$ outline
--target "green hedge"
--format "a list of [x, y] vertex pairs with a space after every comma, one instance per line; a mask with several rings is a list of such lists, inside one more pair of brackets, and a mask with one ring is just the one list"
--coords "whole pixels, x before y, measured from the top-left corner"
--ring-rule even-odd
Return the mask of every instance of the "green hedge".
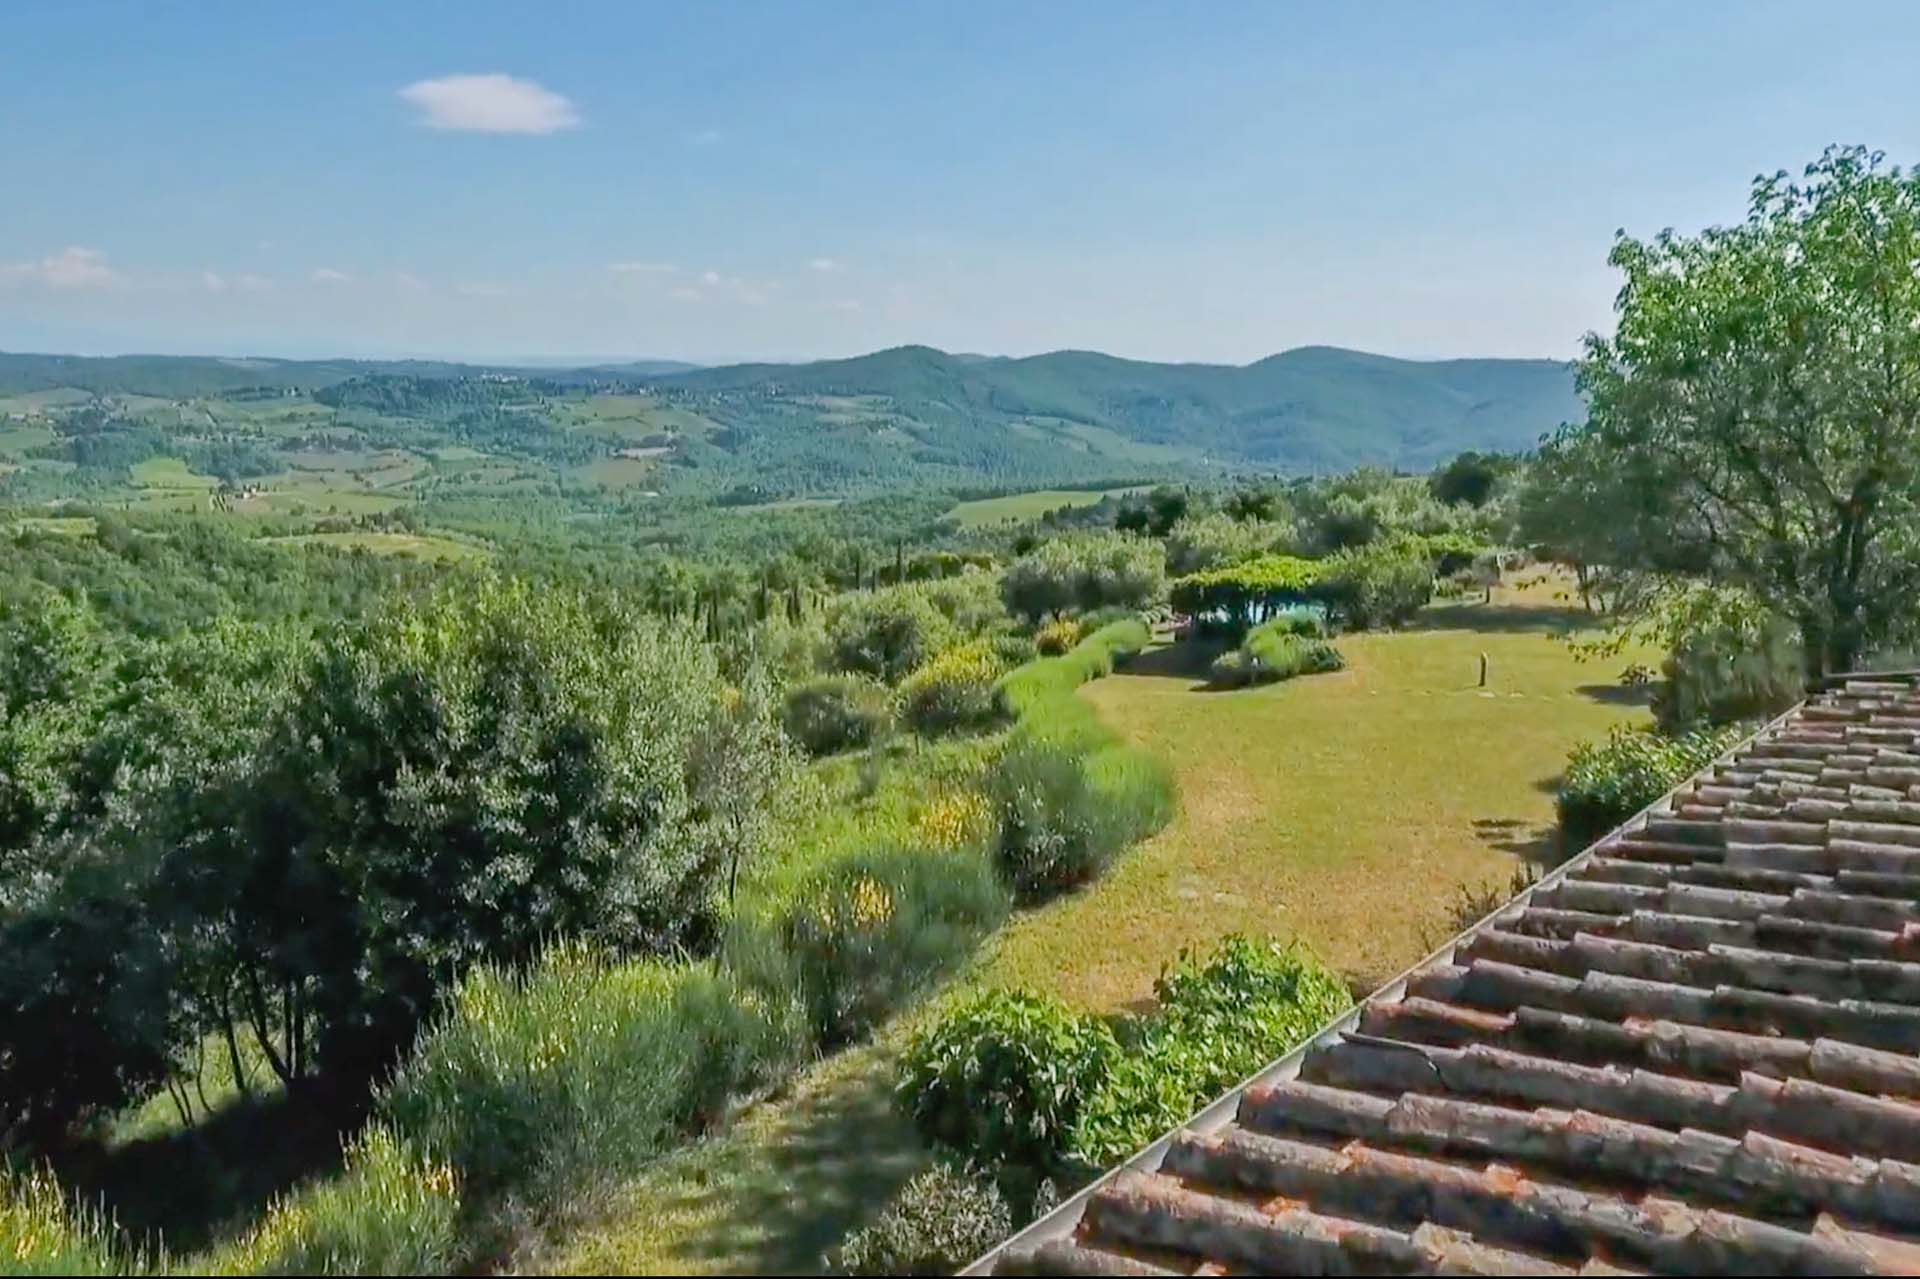
[[1655, 801], [1689, 775], [1702, 768], [1751, 733], [1751, 725], [1732, 725], [1720, 728], [1698, 730], [1674, 736], [1617, 725], [1603, 742], [1582, 743], [1573, 750], [1555, 800], [1568, 851], [1579, 849]]

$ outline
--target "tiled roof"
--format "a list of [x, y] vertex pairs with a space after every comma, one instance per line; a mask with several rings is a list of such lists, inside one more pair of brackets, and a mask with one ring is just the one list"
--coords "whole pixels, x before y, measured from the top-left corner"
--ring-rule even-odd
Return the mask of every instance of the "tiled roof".
[[1361, 1007], [975, 1265], [978, 1273], [1920, 1273], [1920, 848], [1920, 693], [1907, 678], [1853, 678], [1801, 705], [1365, 1002]]

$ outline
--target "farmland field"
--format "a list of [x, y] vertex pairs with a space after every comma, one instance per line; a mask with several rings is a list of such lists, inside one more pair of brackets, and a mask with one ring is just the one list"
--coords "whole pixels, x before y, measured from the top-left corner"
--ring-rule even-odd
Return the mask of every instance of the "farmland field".
[[1107, 497], [1119, 497], [1142, 491], [1147, 485], [1102, 490], [1042, 490], [958, 503], [945, 516], [965, 528], [977, 528], [997, 524], [1032, 520], [1058, 508], [1091, 505]]

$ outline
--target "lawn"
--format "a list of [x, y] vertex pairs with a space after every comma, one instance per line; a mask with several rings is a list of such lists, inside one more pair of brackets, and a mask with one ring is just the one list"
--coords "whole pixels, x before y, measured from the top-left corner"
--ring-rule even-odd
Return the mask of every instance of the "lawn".
[[1145, 490], [1146, 485], [1104, 490], [1041, 490], [959, 503], [944, 515], [966, 529], [1003, 523], [1033, 520], [1050, 511], [1060, 508], [1091, 505], [1109, 496], [1121, 496]]
[[[1343, 637], [1347, 670], [1246, 690], [1216, 693], [1200, 686], [1192, 656], [1175, 647], [1145, 654], [1126, 672], [1081, 690], [1111, 727], [1160, 754], [1176, 771], [1182, 813], [1166, 830], [1133, 851], [1092, 890], [1020, 917], [994, 939], [981, 970], [984, 981], [1043, 988], [1097, 1008], [1115, 1009], [1148, 997], [1161, 964], [1183, 945], [1208, 943], [1229, 932], [1274, 932], [1307, 942], [1340, 971], [1369, 987], [1411, 963], [1438, 934], [1461, 885], [1505, 882], [1521, 857], [1545, 858], [1554, 848], [1552, 792], [1568, 749], [1621, 723], [1646, 721], [1649, 712], [1617, 682], [1621, 668], [1654, 658], [1638, 651], [1607, 662], [1578, 662], [1558, 637], [1576, 617], [1560, 610], [1553, 585], [1497, 590], [1492, 604], [1436, 605], [1418, 630]], [[1489, 658], [1488, 688], [1477, 687], [1480, 654]]]
[[[1089, 890], [1017, 918], [990, 941], [962, 984], [1028, 986], [1107, 1010], [1149, 997], [1155, 975], [1183, 944], [1205, 944], [1234, 930], [1301, 938], [1354, 979], [1371, 984], [1413, 962], [1439, 931], [1462, 883], [1504, 882], [1522, 858], [1553, 848], [1551, 789], [1570, 746], [1649, 713], [1617, 685], [1619, 668], [1650, 655], [1633, 652], [1607, 663], [1579, 663], [1558, 637], [1577, 621], [1552, 584], [1496, 590], [1492, 604], [1436, 605], [1416, 630], [1341, 639], [1349, 669], [1249, 691], [1205, 692], [1190, 672], [1196, 654], [1171, 647], [1144, 655], [1128, 670], [1080, 690], [1126, 739], [1154, 747], [1177, 771], [1182, 813]], [[826, 1061], [721, 1136], [675, 1154], [614, 1197], [605, 1216], [536, 1266], [575, 1273], [791, 1273], [818, 1269], [822, 1250], [860, 1223], [929, 1156], [890, 1105], [893, 1060], [915, 1015], [909, 1012], [869, 1046]], [[1480, 653], [1489, 657], [1488, 688], [1477, 687]]]
[[206, 491], [218, 486], [219, 480], [192, 472], [185, 461], [176, 457], [155, 457], [144, 460], [132, 468], [132, 478], [135, 485], [144, 489]]

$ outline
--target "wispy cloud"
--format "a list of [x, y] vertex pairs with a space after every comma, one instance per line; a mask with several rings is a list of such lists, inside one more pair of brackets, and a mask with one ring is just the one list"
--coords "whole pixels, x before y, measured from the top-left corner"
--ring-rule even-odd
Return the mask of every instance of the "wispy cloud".
[[808, 262], [809, 269], [816, 272], [827, 273], [839, 270], [842, 265], [838, 260], [828, 257], [815, 257]]
[[507, 297], [511, 291], [506, 287], [496, 284], [484, 282], [471, 282], [457, 285], [454, 290], [460, 295], [472, 297]]
[[228, 287], [228, 282], [225, 277], [216, 272], [208, 270], [201, 273], [201, 285], [207, 292], [225, 292]]
[[675, 264], [667, 262], [639, 261], [621, 261], [608, 264], [608, 269], [611, 273], [626, 275], [655, 275], [672, 274], [678, 270]]
[[352, 276], [344, 271], [329, 267], [317, 267], [311, 271], [309, 279], [314, 283], [321, 284], [340, 284], [352, 281]]
[[123, 277], [110, 267], [105, 251], [75, 246], [70, 247], [35, 261], [0, 264], [0, 280], [20, 280], [37, 282], [53, 289], [72, 290], [107, 288], [124, 282]]
[[689, 144], [695, 146], [711, 146], [723, 141], [726, 135], [721, 129], [709, 128], [688, 134], [686, 139]]
[[434, 129], [502, 134], [544, 135], [575, 127], [581, 123], [576, 106], [567, 98], [532, 81], [499, 73], [482, 74], [459, 74], [418, 81], [399, 90], [400, 97], [421, 110], [420, 122]]

